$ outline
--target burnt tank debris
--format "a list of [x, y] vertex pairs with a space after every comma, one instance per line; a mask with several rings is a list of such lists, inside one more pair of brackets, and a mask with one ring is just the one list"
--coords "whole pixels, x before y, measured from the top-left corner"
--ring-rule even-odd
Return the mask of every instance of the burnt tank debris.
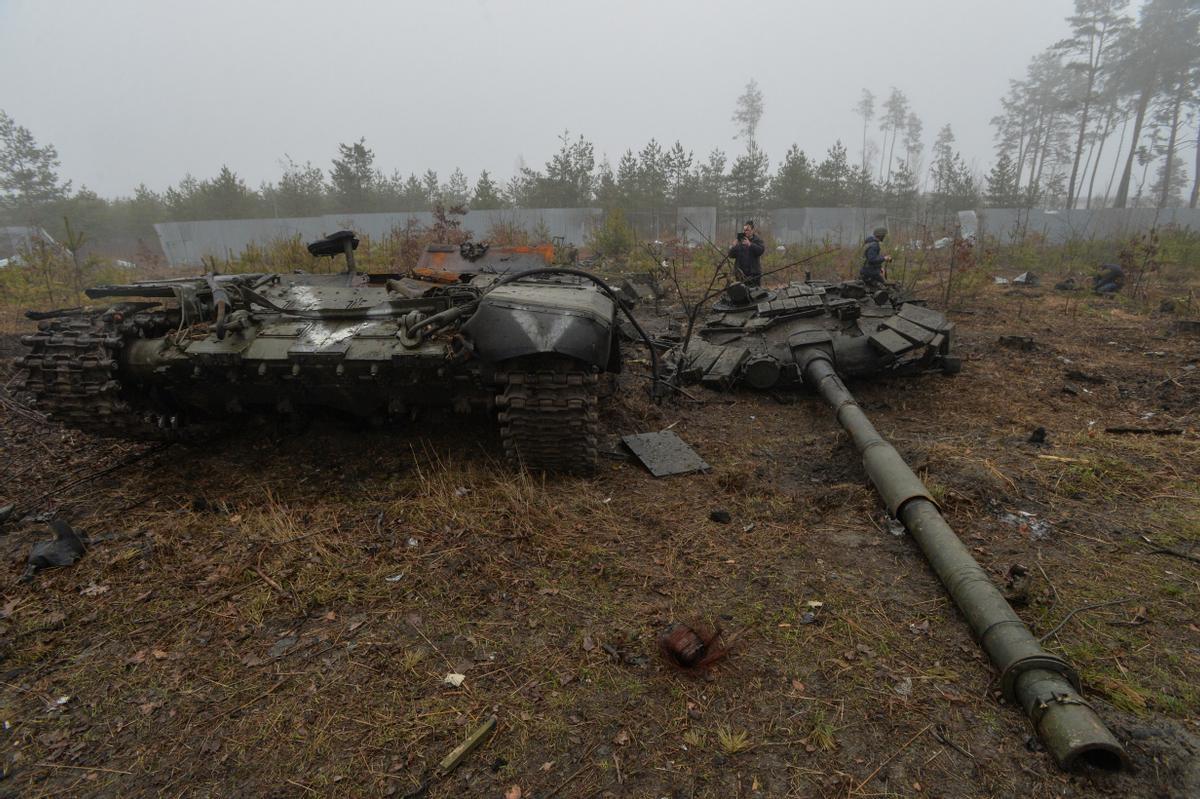
[[832, 409], [863, 460], [864, 469], [892, 517], [904, 524], [998, 671], [1003, 697], [1023, 710], [1052, 757], [1065, 770], [1082, 763], [1114, 771], [1129, 764], [1125, 750], [1082, 696], [1078, 674], [1064, 659], [1045, 651], [945, 520], [933, 496], [892, 445], [877, 432], [843, 381], [936, 370], [949, 374], [958, 372], [961, 364], [950, 352], [953, 326], [942, 313], [922, 306], [891, 285], [873, 289], [858, 281], [828, 283], [805, 281], [770, 290], [737, 283], [728, 286], [692, 339], [682, 341], [666, 356], [672, 381], [703, 384], [719, 389], [743, 386], [759, 390], [800, 386], [815, 391]]
[[313, 409], [328, 409], [381, 423], [401, 419], [423, 406], [445, 406], [460, 412], [495, 411], [506, 456], [515, 465], [552, 472], [590, 474], [597, 462], [597, 410], [603, 378], [622, 369], [616, 322], [620, 305], [610, 288], [583, 272], [551, 267], [551, 247], [496, 247], [481, 243], [429, 246], [410, 274], [368, 275], [356, 271], [353, 254], [359, 239], [350, 231], [342, 231], [310, 245], [312, 255], [346, 258], [342, 274], [292, 273], [217, 275], [100, 286], [86, 290], [95, 307], [32, 313], [39, 331], [22, 339], [30, 351], [19, 363], [37, 408], [55, 421], [102, 436], [142, 439], [174, 438], [218, 427], [242, 413], [274, 413], [293, 417]]

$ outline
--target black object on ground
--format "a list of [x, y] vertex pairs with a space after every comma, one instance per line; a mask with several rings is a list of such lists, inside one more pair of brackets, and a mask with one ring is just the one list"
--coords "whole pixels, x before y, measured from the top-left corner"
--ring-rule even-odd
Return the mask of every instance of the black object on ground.
[[714, 522], [722, 524], [728, 524], [731, 520], [731, 515], [727, 510], [721, 509], [713, 509], [709, 515], [709, 519]]
[[38, 569], [70, 566], [80, 559], [86, 550], [86, 545], [83, 537], [64, 521], [56, 519], [49, 522], [50, 529], [55, 535], [54, 540], [38, 542], [31, 548], [27, 567], [22, 577], [23, 580], [28, 580]]
[[1028, 439], [1028, 443], [1038, 444], [1042, 444], [1046, 442], [1047, 433], [1044, 427], [1037, 427], [1031, 434]]
[[1035, 350], [1036, 346], [1034, 339], [1028, 336], [1014, 335], [1004, 335], [999, 338], [999, 343], [1004, 346], [1025, 351]]

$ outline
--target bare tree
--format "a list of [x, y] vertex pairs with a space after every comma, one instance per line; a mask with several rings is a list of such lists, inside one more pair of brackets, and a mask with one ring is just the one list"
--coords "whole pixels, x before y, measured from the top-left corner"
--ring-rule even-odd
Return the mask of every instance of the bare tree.
[[854, 108], [854, 112], [863, 119], [862, 152], [862, 168], [865, 174], [868, 167], [868, 152], [867, 137], [868, 127], [875, 114], [875, 96], [867, 88], [863, 88], [859, 102]]
[[737, 99], [732, 120], [737, 124], [739, 133], [735, 138], [739, 137], [746, 139], [748, 151], [754, 149], [756, 144], [756, 131], [764, 111], [764, 105], [763, 96], [755, 80], [751, 79], [746, 85], [743, 93]]

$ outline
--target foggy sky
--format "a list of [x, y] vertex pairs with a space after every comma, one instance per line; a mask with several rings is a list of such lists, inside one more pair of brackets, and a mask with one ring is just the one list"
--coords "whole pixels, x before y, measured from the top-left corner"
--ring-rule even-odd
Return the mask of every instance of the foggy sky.
[[[462, 0], [322, 3], [311, 0], [154, 0], [0, 0], [0, 108], [59, 152], [62, 176], [106, 196], [128, 195], [139, 182], [160, 191], [189, 173], [208, 179], [226, 163], [252, 186], [277, 179], [283, 154], [327, 168], [338, 143], [365, 137], [383, 172], [437, 170], [443, 182], [457, 165], [473, 183], [482, 168], [504, 182], [521, 160], [538, 169], [555, 150], [562, 130], [587, 136], [615, 166], [626, 147], [636, 150], [653, 137], [666, 146], [678, 139], [702, 160], [714, 146], [732, 156], [743, 148], [730, 119], [736, 99], [750, 77], [758, 80], [766, 107], [757, 138], [775, 167], [793, 141], [817, 158], [839, 137], [856, 163], [861, 147], [861, 121], [852, 111], [864, 86], [873, 89], [880, 109], [892, 85], [901, 88], [924, 123], [925, 163], [938, 128], [951, 122], [965, 159], [984, 172], [993, 160], [991, 120], [1010, 79], [1022, 77], [1029, 58], [1067, 34], [1071, 0], [858, 0], [771, 2]], [[881, 142], [876, 120], [870, 135]]]

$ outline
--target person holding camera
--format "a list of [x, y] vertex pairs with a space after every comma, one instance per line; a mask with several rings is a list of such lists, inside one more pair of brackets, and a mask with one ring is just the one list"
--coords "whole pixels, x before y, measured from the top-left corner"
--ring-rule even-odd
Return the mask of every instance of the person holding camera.
[[875, 229], [872, 235], [865, 239], [864, 262], [860, 272], [860, 279], [869, 289], [882, 288], [885, 284], [883, 269], [885, 264], [892, 261], [892, 256], [881, 254], [881, 244], [888, 232], [886, 228], [881, 227]]
[[738, 233], [737, 240], [729, 251], [729, 257], [733, 259], [744, 284], [749, 287], [759, 287], [761, 279], [761, 268], [760, 259], [765, 251], [765, 245], [762, 239], [756, 234], [753, 220], [747, 220], [743, 226], [742, 231]]

